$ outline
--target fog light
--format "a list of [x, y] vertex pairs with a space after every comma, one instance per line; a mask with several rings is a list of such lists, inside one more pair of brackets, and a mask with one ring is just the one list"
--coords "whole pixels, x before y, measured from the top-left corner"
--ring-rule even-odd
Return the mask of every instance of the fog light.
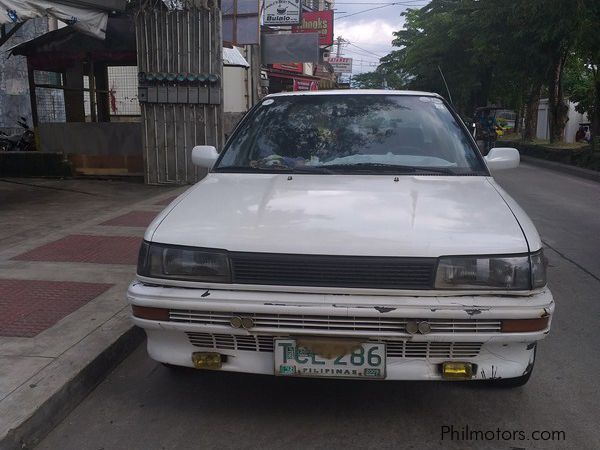
[[192, 361], [195, 367], [199, 369], [220, 369], [222, 366], [222, 359], [220, 353], [206, 352], [196, 352], [192, 354]]
[[443, 378], [453, 380], [462, 380], [471, 379], [473, 374], [473, 368], [471, 363], [465, 362], [446, 362], [442, 364], [442, 374]]

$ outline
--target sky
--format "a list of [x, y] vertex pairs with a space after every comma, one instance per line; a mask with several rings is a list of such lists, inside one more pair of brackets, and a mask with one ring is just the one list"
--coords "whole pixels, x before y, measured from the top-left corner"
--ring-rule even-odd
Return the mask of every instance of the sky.
[[334, 38], [340, 36], [350, 43], [342, 47], [342, 56], [353, 58], [353, 74], [375, 70], [379, 58], [386, 55], [394, 49], [391, 43], [394, 37], [392, 33], [402, 28], [404, 21], [401, 13], [410, 7], [421, 7], [427, 4], [429, 0], [404, 0], [395, 2], [391, 0], [336, 0], [334, 7], [335, 14], [334, 19]]

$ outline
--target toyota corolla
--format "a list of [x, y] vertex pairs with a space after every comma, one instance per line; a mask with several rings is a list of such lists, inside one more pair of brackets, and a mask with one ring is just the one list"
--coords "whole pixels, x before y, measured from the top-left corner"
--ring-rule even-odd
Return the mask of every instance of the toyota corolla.
[[518, 166], [519, 152], [511, 148], [494, 148], [483, 158], [467, 129], [451, 107], [437, 94], [408, 91], [343, 91], [276, 94], [265, 97], [240, 123], [220, 154], [211, 146], [196, 146], [191, 153], [192, 162], [210, 171], [206, 177], [171, 203], [148, 228], [140, 251], [137, 276], [128, 289], [134, 323], [146, 330], [149, 356], [168, 365], [283, 376], [405, 380], [482, 380], [515, 387], [526, 383], [532, 372], [538, 342], [548, 334], [555, 303], [547, 285], [541, 239], [528, 216], [493, 179], [494, 171]]

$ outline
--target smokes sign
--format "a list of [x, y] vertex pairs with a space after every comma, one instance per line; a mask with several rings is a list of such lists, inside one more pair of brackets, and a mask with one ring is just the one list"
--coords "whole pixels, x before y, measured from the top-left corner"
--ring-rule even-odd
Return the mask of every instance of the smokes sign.
[[333, 10], [326, 10], [324, 11], [315, 11], [313, 12], [307, 11], [302, 14], [302, 22], [300, 25], [292, 27], [292, 33], [319, 33], [319, 45], [324, 46], [328, 46], [333, 44]]
[[264, 25], [294, 25], [300, 23], [301, 5], [301, 0], [265, 0], [263, 21]]

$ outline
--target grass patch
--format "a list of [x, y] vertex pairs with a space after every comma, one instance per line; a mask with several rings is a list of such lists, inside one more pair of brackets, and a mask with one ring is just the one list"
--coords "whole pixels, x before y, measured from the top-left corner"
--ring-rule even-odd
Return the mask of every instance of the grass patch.
[[[520, 136], [511, 135], [509, 136], [502, 136], [495, 145], [499, 147], [504, 146], [514, 147], [518, 149], [522, 155], [528, 156], [594, 170], [600, 171], [600, 150], [592, 151], [592, 146], [588, 144], [576, 143], [571, 144], [562, 142], [553, 144], [543, 140], [525, 141], [520, 140]], [[596, 149], [600, 147], [598, 143]]]

